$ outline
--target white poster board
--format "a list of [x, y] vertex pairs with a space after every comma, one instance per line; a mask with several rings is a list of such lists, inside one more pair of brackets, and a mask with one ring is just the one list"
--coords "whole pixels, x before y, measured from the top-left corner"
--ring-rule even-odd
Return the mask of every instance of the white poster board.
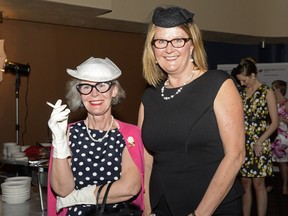
[[[260, 64], [256, 64], [258, 70], [257, 77], [260, 81], [266, 84], [271, 87], [271, 83], [275, 80], [283, 80], [287, 82], [288, 82], [288, 63], [258, 63]], [[218, 66], [217, 64], [217, 69], [223, 70], [229, 73], [231, 73], [232, 69], [235, 67], [237, 67], [237, 64], [219, 64]]]

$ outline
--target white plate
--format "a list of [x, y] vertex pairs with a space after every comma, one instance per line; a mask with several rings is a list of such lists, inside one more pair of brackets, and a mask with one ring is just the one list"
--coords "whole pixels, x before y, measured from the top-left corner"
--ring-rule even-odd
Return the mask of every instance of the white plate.
[[49, 147], [53, 144], [49, 143], [40, 143], [41, 146], [45, 147]]

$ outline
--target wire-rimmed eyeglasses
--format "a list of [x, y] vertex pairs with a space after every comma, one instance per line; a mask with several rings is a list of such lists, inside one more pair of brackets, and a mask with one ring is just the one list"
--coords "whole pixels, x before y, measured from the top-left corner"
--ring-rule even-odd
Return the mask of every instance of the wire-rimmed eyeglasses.
[[108, 82], [100, 82], [93, 85], [86, 83], [82, 83], [77, 85], [76, 87], [79, 93], [83, 95], [87, 95], [91, 93], [94, 87], [99, 93], [104, 93], [110, 90], [110, 89], [114, 83], [115, 82], [110, 81]]
[[192, 39], [190, 38], [176, 38], [171, 40], [159, 39], [155, 39], [152, 41], [152, 45], [156, 48], [159, 49], [163, 49], [167, 47], [170, 42], [171, 44], [174, 48], [180, 48], [184, 47], [185, 44], [190, 40]]

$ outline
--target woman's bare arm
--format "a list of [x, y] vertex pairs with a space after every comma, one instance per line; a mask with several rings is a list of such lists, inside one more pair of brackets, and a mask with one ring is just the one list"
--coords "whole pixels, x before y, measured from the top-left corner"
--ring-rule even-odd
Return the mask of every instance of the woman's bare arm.
[[242, 102], [239, 94], [232, 80], [228, 79], [223, 84], [218, 93], [214, 102], [214, 109], [223, 145], [224, 149], [225, 155], [214, 175], [205, 194], [200, 203], [195, 211], [197, 215], [205, 216], [212, 215], [215, 210], [230, 190], [241, 167], [245, 158], [245, 143], [244, 120], [244, 116]]

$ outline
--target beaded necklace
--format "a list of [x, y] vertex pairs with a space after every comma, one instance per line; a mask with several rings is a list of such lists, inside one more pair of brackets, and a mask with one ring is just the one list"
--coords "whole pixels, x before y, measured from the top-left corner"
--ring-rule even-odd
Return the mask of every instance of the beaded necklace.
[[114, 121], [114, 118], [111, 114], [112, 119], [111, 117], [111, 123], [108, 130], [106, 132], [103, 137], [97, 139], [97, 140], [93, 138], [89, 131], [88, 126], [88, 121], [87, 123], [86, 130], [90, 138], [91, 139], [95, 142], [102, 142], [103, 140], [107, 135], [111, 129]]
[[195, 68], [194, 70], [193, 68], [192, 73], [188, 78], [183, 84], [180, 88], [178, 88], [176, 92], [173, 94], [169, 96], [165, 96], [164, 93], [165, 88], [168, 84], [169, 83], [169, 79], [166, 80], [162, 88], [161, 89], [161, 96], [164, 100], [168, 100], [172, 99], [181, 92], [183, 88], [193, 77], [195, 73]]

